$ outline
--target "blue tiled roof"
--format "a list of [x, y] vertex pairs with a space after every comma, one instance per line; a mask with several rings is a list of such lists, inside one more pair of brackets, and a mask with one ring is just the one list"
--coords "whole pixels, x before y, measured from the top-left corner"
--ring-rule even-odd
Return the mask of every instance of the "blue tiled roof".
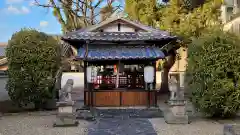
[[145, 47], [126, 47], [120, 46], [122, 47], [103, 48], [90, 48], [88, 49], [88, 53], [86, 57], [84, 57], [85, 55], [85, 50], [84, 48], [80, 48], [78, 51], [78, 58], [92, 60], [109, 60], [128, 59], [160, 59], [165, 57], [164, 53], [158, 48], [156, 47], [149, 47], [151, 46]]
[[96, 41], [145, 41], [143, 40], [150, 41], [158, 41], [170, 39], [172, 40], [176, 40], [178, 38], [175, 36], [171, 36], [163, 34], [165, 33], [147, 32], [74, 32], [76, 33], [71, 33], [63, 36], [62, 39], [65, 40], [79, 40], [83, 41], [87, 40]]

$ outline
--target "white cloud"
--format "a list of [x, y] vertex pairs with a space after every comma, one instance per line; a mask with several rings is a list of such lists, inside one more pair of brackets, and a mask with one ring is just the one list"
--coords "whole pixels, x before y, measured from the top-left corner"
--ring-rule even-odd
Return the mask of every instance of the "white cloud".
[[23, 2], [23, 0], [6, 0], [6, 4], [10, 4], [19, 3]]
[[7, 12], [11, 13], [18, 14], [20, 13], [19, 9], [13, 6], [8, 6], [7, 8]]
[[46, 21], [40, 21], [40, 27], [47, 27], [48, 26], [48, 22]]
[[29, 2], [29, 6], [35, 6], [36, 4], [37, 3], [33, 0]]
[[23, 14], [27, 14], [31, 12], [30, 11], [27, 7], [23, 6], [21, 8]]
[[20, 8], [10, 5], [11, 6], [8, 6], [6, 10], [8, 13], [19, 14], [26, 14], [30, 13], [30, 11], [27, 7], [23, 6]]

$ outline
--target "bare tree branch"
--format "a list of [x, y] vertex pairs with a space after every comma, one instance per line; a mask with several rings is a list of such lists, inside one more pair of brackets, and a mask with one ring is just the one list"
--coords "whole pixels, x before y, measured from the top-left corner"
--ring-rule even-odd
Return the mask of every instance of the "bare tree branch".
[[103, 1], [104, 0], [100, 0], [95, 4], [96, 5], [92, 7], [97, 8]]
[[[54, 15], [62, 26], [62, 28], [66, 30], [66, 31], [74, 29], [78, 29], [80, 27], [85, 27], [89, 25], [93, 25], [101, 20], [97, 17], [101, 14], [101, 10], [105, 7], [106, 7], [106, 11], [109, 17], [113, 12], [114, 12], [120, 9], [121, 8], [120, 6], [116, 6], [112, 8], [110, 8], [115, 0], [98, 0], [96, 3], [92, 0], [49, 0], [49, 3], [40, 3], [40, 0], [33, 0], [35, 1], [35, 5], [41, 7], [49, 9], [53, 9], [54, 11], [53, 10]], [[106, 2], [107, 3], [105, 6], [101, 4]], [[82, 26], [79, 25], [81, 24]]]

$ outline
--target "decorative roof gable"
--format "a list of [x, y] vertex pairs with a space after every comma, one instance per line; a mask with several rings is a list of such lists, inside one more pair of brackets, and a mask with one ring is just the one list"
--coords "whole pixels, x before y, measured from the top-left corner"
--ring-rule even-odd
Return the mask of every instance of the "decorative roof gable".
[[146, 32], [149, 32], [160, 33], [164, 35], [170, 35], [170, 33], [166, 31], [163, 31], [159, 29], [156, 29], [152, 27], [145, 25], [135, 21], [132, 21], [128, 19], [122, 15], [118, 16], [113, 16], [98, 24], [90, 26], [89, 27], [78, 30], [71, 32], [67, 33], [67, 35], [69, 35], [81, 32], [93, 32], [97, 30], [97, 29], [101, 29], [101, 28], [110, 24], [117, 21], [120, 21], [135, 27], [140, 29]]
[[138, 28], [146, 32], [158, 32], [166, 34], [164, 35], [169, 35], [169, 33], [168, 32], [153, 28], [149, 26], [141, 24], [141, 23], [134, 21], [132, 21], [123, 17], [113, 17], [111, 18], [110, 18], [102, 22], [87, 29], [84, 31], [88, 31], [91, 32], [101, 28], [102, 27], [103, 27], [111, 23], [118, 21], [120, 21], [130, 25]]

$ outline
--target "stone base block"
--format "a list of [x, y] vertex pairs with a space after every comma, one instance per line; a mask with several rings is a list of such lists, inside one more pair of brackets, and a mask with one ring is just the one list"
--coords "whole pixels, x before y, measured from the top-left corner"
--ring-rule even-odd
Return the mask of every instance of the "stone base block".
[[53, 127], [69, 127], [78, 126], [78, 124], [79, 124], [77, 120], [70, 118], [57, 117], [56, 121], [54, 122]]
[[58, 113], [73, 113], [74, 111], [73, 106], [61, 106], [63, 107], [58, 107]]
[[173, 117], [175, 116], [172, 117], [164, 116], [165, 122], [168, 124], [189, 124], [188, 116], [186, 115], [184, 116], [180, 116], [182, 117], [177, 116], [179, 117]]
[[57, 102], [56, 106], [59, 107], [72, 106], [74, 105], [74, 101], [59, 101], [61, 102]]
[[58, 113], [56, 117], [59, 118], [68, 118], [75, 119], [76, 117], [76, 115], [72, 113]]
[[240, 135], [240, 125], [236, 125], [238, 124], [234, 125], [225, 125], [224, 124], [223, 135]]
[[177, 99], [179, 100], [176, 99], [174, 100], [168, 100], [167, 102], [169, 106], [182, 106], [186, 105], [186, 100], [182, 99], [182, 100]]
[[166, 123], [169, 124], [189, 124], [190, 123], [187, 115], [186, 114], [180, 115], [174, 115], [172, 111], [166, 111], [168, 112], [164, 112], [164, 118]]

